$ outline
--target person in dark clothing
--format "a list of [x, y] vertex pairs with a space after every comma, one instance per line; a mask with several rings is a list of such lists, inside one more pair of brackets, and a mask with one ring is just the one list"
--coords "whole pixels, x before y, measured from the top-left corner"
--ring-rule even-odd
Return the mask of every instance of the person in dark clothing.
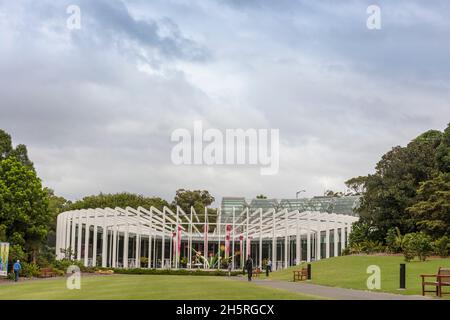
[[248, 258], [245, 264], [245, 268], [247, 272], [248, 277], [248, 281], [251, 281], [252, 279], [253, 263], [253, 261], [251, 257], [248, 257]]

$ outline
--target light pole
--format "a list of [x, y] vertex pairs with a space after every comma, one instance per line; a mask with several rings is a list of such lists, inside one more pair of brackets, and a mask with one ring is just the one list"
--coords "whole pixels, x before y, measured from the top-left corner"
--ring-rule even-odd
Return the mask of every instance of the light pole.
[[296, 199], [298, 199], [298, 195], [302, 192], [306, 192], [306, 190], [299, 190], [301, 191], [297, 191], [296, 194]]

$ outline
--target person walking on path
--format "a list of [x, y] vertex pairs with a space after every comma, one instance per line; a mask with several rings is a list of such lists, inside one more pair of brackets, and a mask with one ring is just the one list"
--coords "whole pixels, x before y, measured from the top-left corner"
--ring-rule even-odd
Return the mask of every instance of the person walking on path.
[[253, 265], [253, 261], [251, 257], [249, 256], [245, 264], [245, 268], [247, 272], [248, 277], [248, 281], [251, 281], [252, 279]]
[[15, 276], [15, 281], [16, 283], [19, 279], [20, 269], [21, 271], [22, 267], [20, 263], [20, 260], [18, 260], [14, 263], [13, 268], [13, 269]]
[[270, 272], [272, 271], [272, 263], [270, 259], [267, 261], [266, 270], [266, 276], [268, 277]]

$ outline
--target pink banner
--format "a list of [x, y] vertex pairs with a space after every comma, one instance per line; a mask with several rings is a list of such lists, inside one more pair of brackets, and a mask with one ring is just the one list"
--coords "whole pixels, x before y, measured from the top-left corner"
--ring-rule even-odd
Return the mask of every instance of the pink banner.
[[177, 244], [177, 254], [178, 258], [180, 257], [181, 247], [181, 239], [182, 233], [182, 229], [179, 225], [178, 229]]
[[247, 240], [246, 255], [248, 257], [252, 256], [251, 255], [251, 243], [252, 237], [248, 237]]
[[240, 242], [240, 252], [241, 262], [243, 258], [243, 238], [242, 234], [239, 238]]
[[208, 226], [205, 222], [204, 239], [204, 256], [207, 260], [208, 258]]
[[228, 259], [230, 250], [230, 235], [232, 226], [230, 225], [226, 225], [226, 229], [225, 244], [225, 259]]

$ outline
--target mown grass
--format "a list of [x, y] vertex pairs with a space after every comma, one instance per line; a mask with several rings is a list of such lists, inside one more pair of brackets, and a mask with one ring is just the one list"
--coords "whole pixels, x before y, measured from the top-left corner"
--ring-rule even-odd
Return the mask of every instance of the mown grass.
[[201, 299], [214, 300], [222, 300], [235, 299], [239, 300], [290, 299], [313, 299], [313, 297], [281, 290], [263, 287], [250, 283], [238, 281], [221, 277], [206, 276], [148, 275], [113, 275], [109, 276], [82, 276], [80, 290], [67, 290], [65, 278], [30, 280], [23, 280], [17, 283], [0, 284], [0, 299], [42, 299], [46, 300], [75, 299], [127, 299], [137, 300], [148, 299], [155, 300], [162, 299], [197, 300]]
[[[450, 259], [430, 259], [424, 262], [417, 261], [405, 262], [402, 256], [361, 255], [363, 256], [346, 256], [338, 257], [312, 262], [312, 283], [336, 287], [348, 288], [364, 290], [368, 290], [367, 285], [367, 279], [371, 275], [367, 273], [367, 268], [372, 265], [379, 266], [381, 271], [381, 289], [376, 291], [388, 292], [400, 294], [421, 295], [421, 279], [420, 274], [435, 274], [439, 267], [450, 267]], [[293, 277], [292, 270], [298, 269], [298, 267], [292, 267], [290, 268], [272, 273], [270, 277], [273, 279], [291, 281]], [[399, 290], [400, 268], [401, 263], [406, 263], [406, 290]], [[445, 290], [449, 291], [448, 286]], [[429, 280], [436, 280], [434, 278]]]

